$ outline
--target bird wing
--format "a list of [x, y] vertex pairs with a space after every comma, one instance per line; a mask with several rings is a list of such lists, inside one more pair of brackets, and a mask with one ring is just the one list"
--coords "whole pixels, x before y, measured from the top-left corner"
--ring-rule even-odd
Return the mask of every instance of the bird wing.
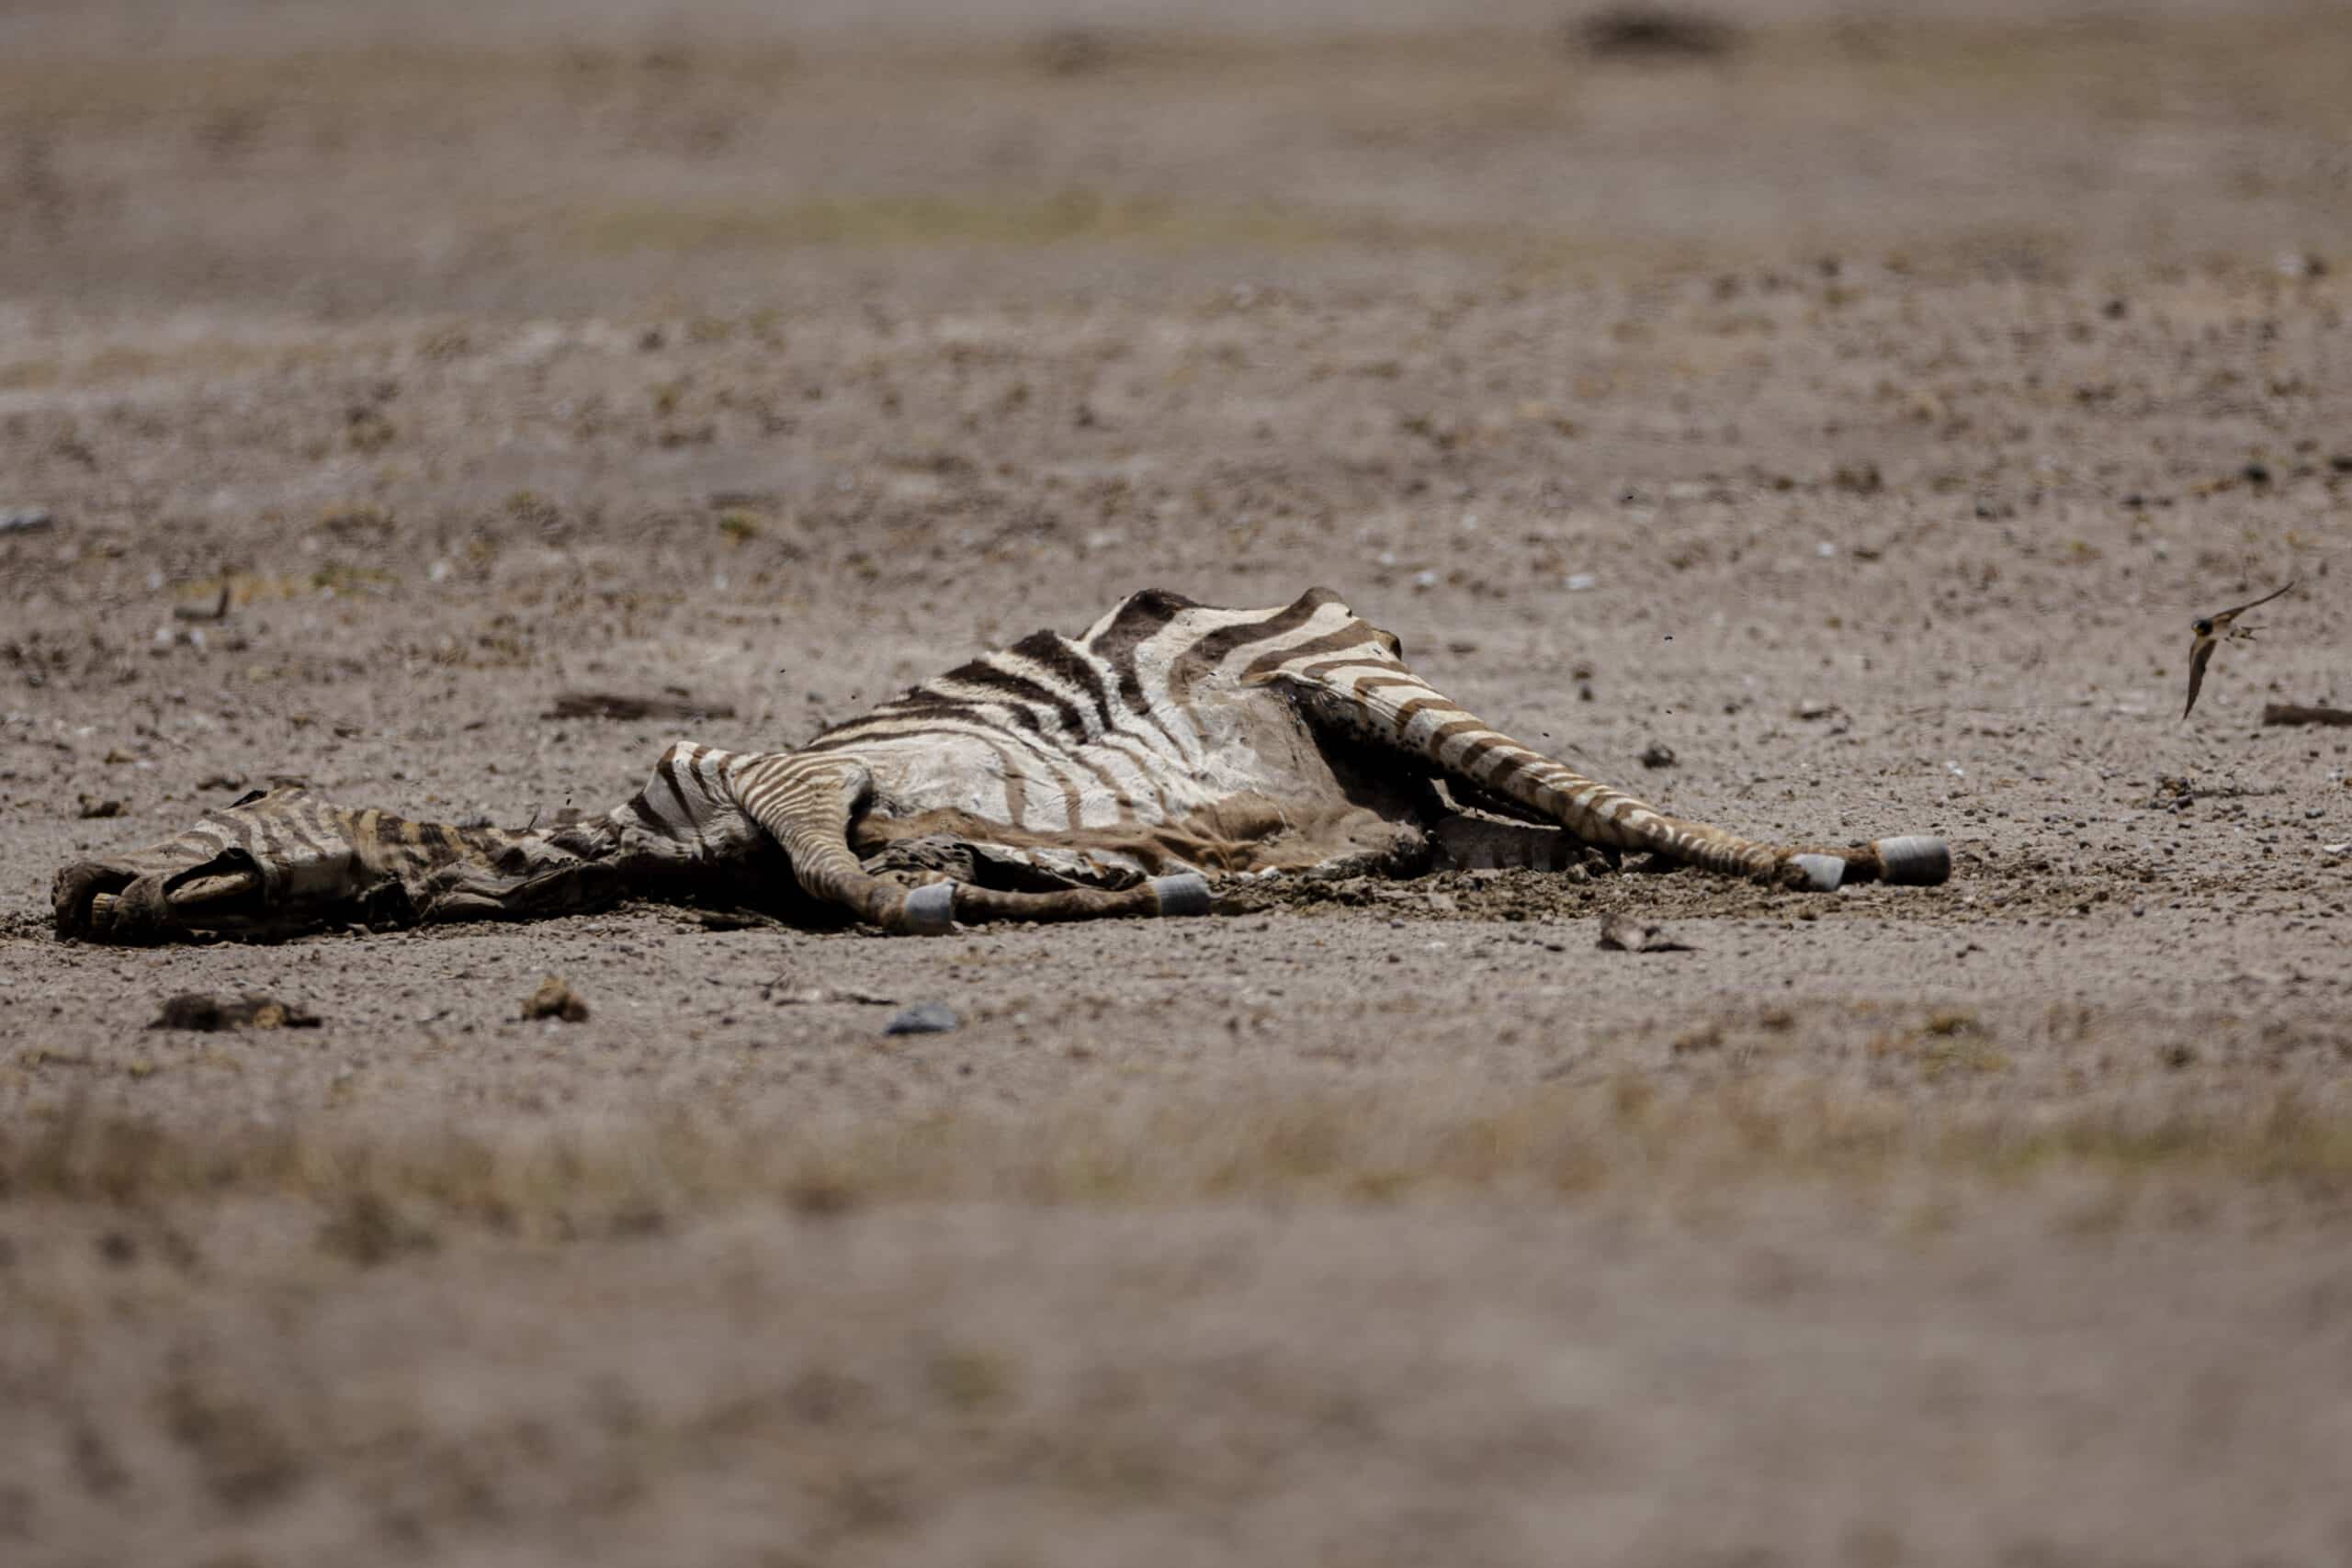
[[2210, 617], [2219, 625], [2224, 625], [2233, 618], [2245, 611], [2270, 602], [2289, 592], [2296, 583], [2291, 579], [2289, 583], [2271, 593], [2253, 601], [2219, 613]]
[[2191, 652], [2188, 695], [2182, 716], [2186, 720], [2195, 705], [2209, 664], [2219, 641], [2217, 637], [2200, 637], [2196, 639]]

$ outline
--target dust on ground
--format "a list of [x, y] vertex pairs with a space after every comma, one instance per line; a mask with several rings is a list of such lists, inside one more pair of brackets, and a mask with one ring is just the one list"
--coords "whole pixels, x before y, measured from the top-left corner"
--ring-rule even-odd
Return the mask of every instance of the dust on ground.
[[[2339, 10], [2188, 6], [2010, 17], [1741, 6], [1701, 50], [1594, 50], [1583, 11], [1185, 14], [812, 10], [797, 31], [736, 7], [402, 7], [119, 2], [0, 19], [0, 1557], [26, 1562], [2323, 1562], [2352, 1552], [2347, 931], [2352, 741], [2257, 722], [2265, 702], [2351, 702], [2337, 602], [2352, 468], [2350, 24]], [[1786, 897], [1689, 874], [1250, 883], [1209, 920], [983, 931], [936, 942], [775, 930], [645, 905], [548, 923], [123, 952], [51, 940], [47, 877], [81, 852], [156, 838], [277, 774], [417, 815], [513, 820], [625, 798], [668, 739], [787, 745], [986, 644], [1084, 623], [1137, 587], [1267, 605], [1332, 585], [1473, 711], [1679, 813], [1792, 841], [1940, 833], [1956, 852], [1948, 886]], [[2296, 578], [2255, 643], [2227, 646], [2185, 724], [2187, 621]], [[317, 1029], [149, 1030], [168, 997], [277, 998]], [[577, 691], [671, 698], [727, 718], [553, 715]], [[1612, 915], [1662, 924], [1689, 952], [1600, 951]], [[950, 1032], [885, 1033], [918, 1003], [954, 1010]], [[524, 1019], [551, 976], [587, 1016]]]

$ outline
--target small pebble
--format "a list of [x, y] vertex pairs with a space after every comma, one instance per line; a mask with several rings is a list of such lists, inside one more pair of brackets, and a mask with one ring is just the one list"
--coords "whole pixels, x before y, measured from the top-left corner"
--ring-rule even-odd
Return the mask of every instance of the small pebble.
[[946, 1004], [936, 1002], [922, 1002], [912, 1005], [895, 1015], [887, 1025], [884, 1032], [887, 1035], [914, 1034], [951, 1032], [960, 1028], [962, 1021], [959, 1014]]

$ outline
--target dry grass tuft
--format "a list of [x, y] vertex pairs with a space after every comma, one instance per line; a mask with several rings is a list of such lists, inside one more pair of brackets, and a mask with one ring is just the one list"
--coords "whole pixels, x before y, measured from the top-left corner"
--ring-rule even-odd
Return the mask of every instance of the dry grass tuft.
[[1526, 268], [1573, 267], [1598, 254], [1593, 236], [1508, 220], [1428, 220], [1368, 209], [1266, 202], [1230, 204], [1114, 194], [1076, 187], [1044, 196], [1017, 192], [831, 197], [783, 203], [602, 199], [579, 203], [554, 220], [551, 227], [580, 253], [591, 255], [833, 247], [910, 250], [980, 246], [1013, 251], [1084, 244], [1114, 244], [1168, 253], [1234, 246], [1277, 253], [1352, 247], [1505, 255]]
[[648, 1233], [696, 1214], [749, 1203], [825, 1216], [894, 1201], [1129, 1206], [1300, 1201], [1344, 1204], [1485, 1201], [1544, 1202], [1612, 1188], [1672, 1198], [1824, 1181], [1857, 1196], [1913, 1191], [1920, 1180], [2013, 1184], [2047, 1176], [2263, 1186], [2331, 1203], [2352, 1195], [2352, 1113], [2316, 1109], [2291, 1093], [2233, 1107], [2186, 1102], [2041, 1115], [2020, 1106], [1961, 1112], [1821, 1089], [1737, 1085], [1666, 1096], [1640, 1079], [1451, 1100], [1391, 1089], [1348, 1095], [1295, 1095], [1238, 1108], [1230, 1100], [1072, 1106], [1025, 1115], [978, 1112], [895, 1122], [797, 1127], [666, 1115], [537, 1130], [455, 1126], [390, 1134], [330, 1118], [204, 1134], [82, 1107], [32, 1126], [0, 1128], [0, 1203], [51, 1201], [137, 1206], [239, 1196], [284, 1196], [317, 1205], [324, 1249], [366, 1265], [428, 1247], [452, 1224], [543, 1240]]

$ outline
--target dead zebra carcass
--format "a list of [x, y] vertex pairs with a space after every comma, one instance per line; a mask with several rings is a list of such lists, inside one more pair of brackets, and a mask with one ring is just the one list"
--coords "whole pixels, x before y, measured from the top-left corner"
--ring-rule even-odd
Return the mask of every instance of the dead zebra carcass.
[[936, 933], [967, 922], [1206, 912], [1212, 876], [1274, 870], [1409, 874], [1449, 863], [1563, 867], [1590, 846], [1662, 858], [1792, 888], [1830, 889], [1846, 881], [1942, 882], [1950, 859], [1940, 840], [1909, 836], [1842, 850], [1777, 847], [1668, 815], [1503, 735], [1413, 675], [1396, 639], [1319, 589], [1282, 608], [1227, 611], [1159, 591], [1132, 595], [1076, 639], [1044, 631], [959, 667], [787, 752], [738, 752], [683, 741], [667, 748], [638, 795], [606, 814], [521, 829], [448, 826], [333, 805], [297, 784], [253, 793], [163, 845], [65, 867], [54, 883], [55, 926], [62, 936], [119, 942], [165, 940], [201, 932], [270, 933], [355, 919], [374, 924], [548, 915], [588, 909], [627, 896], [704, 897], [865, 921], [889, 931]]

